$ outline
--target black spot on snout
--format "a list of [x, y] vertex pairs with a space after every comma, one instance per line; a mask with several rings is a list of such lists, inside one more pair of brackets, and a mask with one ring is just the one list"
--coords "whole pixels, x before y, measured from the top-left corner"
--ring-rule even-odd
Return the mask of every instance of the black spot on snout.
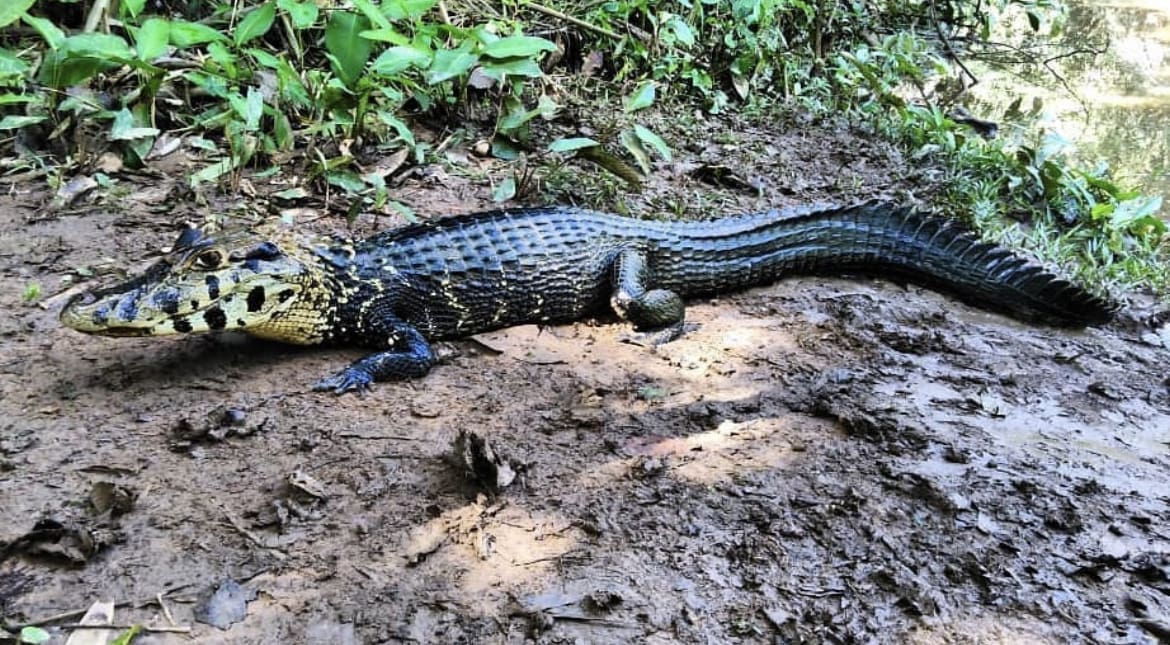
[[109, 305], [102, 305], [93, 311], [92, 319], [95, 325], [103, 325], [107, 324], [109, 315]]
[[138, 314], [138, 293], [133, 293], [123, 298], [117, 306], [116, 313], [119, 319], [125, 321], [132, 321], [136, 319]]
[[219, 298], [220, 290], [219, 281], [217, 277], [213, 275], [207, 275], [205, 281], [210, 299], [215, 300]]
[[284, 303], [295, 295], [294, 291], [290, 289], [287, 289], [280, 292], [277, 297], [278, 297], [279, 302]]
[[215, 330], [221, 330], [225, 328], [227, 323], [226, 315], [222, 309], [218, 307], [213, 307], [204, 312], [203, 316], [210, 329]]
[[173, 315], [177, 313], [179, 308], [180, 293], [175, 289], [165, 289], [158, 292], [154, 297], [155, 305], [163, 312], [169, 315]]
[[183, 318], [179, 318], [174, 320], [173, 326], [176, 331], [182, 333], [188, 333], [192, 331], [192, 325], [187, 319]]
[[258, 312], [262, 307], [266, 299], [265, 291], [263, 287], [257, 286], [250, 291], [247, 297], [247, 312]]

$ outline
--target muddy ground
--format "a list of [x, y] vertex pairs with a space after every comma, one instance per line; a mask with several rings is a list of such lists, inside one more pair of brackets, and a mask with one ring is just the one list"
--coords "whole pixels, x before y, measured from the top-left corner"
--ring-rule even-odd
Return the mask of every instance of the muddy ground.
[[[1027, 326], [922, 289], [867, 279], [793, 278], [774, 286], [691, 304], [689, 334], [654, 351], [621, 341], [627, 329], [606, 319], [550, 328], [522, 327], [444, 346], [446, 362], [418, 382], [378, 384], [367, 397], [312, 393], [308, 386], [361, 354], [347, 349], [298, 349], [238, 338], [114, 339], [86, 337], [58, 326], [55, 315], [70, 288], [169, 245], [177, 222], [258, 209], [267, 192], [288, 186], [258, 184], [257, 196], [185, 200], [169, 178], [126, 175], [73, 209], [44, 209], [43, 181], [13, 184], [0, 204], [0, 451], [0, 619], [10, 629], [107, 600], [119, 602], [114, 621], [192, 630], [141, 634], [137, 643], [624, 642], [1157, 642], [1170, 636], [1170, 332], [1124, 319], [1106, 328], [1074, 331]], [[917, 181], [896, 153], [848, 133], [805, 128], [798, 134], [748, 132], [759, 194], [704, 182], [703, 162], [730, 150], [696, 145], [660, 176], [630, 210], [649, 214], [666, 202], [744, 210], [822, 199], [904, 195]], [[406, 174], [395, 193], [421, 214], [482, 209], [491, 187], [454, 166]], [[465, 430], [487, 439], [517, 477], [496, 494], [466, 476], [452, 448]], [[246, 613], [209, 626], [208, 596], [230, 580]], [[362, 216], [362, 233], [395, 225], [396, 219]], [[72, 615], [47, 626], [59, 642], [65, 638]], [[302, 224], [337, 229], [338, 217]], [[33, 304], [23, 294], [35, 282], [42, 292]]]

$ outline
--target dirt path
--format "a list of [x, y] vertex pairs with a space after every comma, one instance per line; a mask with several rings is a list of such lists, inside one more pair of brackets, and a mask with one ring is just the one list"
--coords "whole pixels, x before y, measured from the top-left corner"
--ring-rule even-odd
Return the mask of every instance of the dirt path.
[[[34, 281], [50, 297], [78, 267], [98, 267], [169, 244], [176, 212], [152, 212], [147, 194], [97, 212], [36, 218], [27, 193], [0, 199], [0, 307], [0, 445], [0, 540], [10, 551], [0, 563], [0, 618], [13, 625], [110, 599], [131, 604], [117, 609], [117, 621], [168, 625], [164, 610], [202, 642], [761, 642], [1154, 642], [1170, 634], [1170, 355], [1170, 333], [1114, 327], [1077, 333], [1024, 326], [927, 291], [880, 282], [804, 278], [690, 307], [694, 331], [655, 352], [621, 342], [623, 326], [602, 322], [543, 329], [523, 327], [448, 346], [447, 362], [416, 383], [381, 384], [366, 398], [310, 393], [307, 386], [360, 354], [349, 350], [303, 350], [231, 338], [144, 340], [87, 338], [56, 325], [57, 298], [44, 307], [23, 303], [22, 292]], [[516, 482], [489, 497], [447, 458], [460, 430], [486, 437], [518, 473]], [[199, 602], [227, 579], [241, 583], [248, 615], [225, 631], [195, 620]], [[151, 634], [136, 642], [187, 642], [184, 635]]]

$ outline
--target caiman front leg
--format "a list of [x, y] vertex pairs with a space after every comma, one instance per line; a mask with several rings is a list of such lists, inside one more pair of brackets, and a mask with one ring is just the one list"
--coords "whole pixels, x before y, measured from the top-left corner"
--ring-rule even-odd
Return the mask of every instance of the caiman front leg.
[[320, 380], [313, 387], [313, 391], [332, 391], [337, 394], [353, 391], [365, 391], [374, 381], [401, 380], [420, 377], [426, 374], [437, 360], [433, 350], [425, 337], [415, 328], [396, 318], [384, 317], [372, 322], [370, 334], [385, 339], [386, 350], [370, 355], [355, 362], [335, 375]]
[[614, 263], [612, 280], [614, 289], [611, 299], [611, 306], [620, 317], [632, 323], [636, 331], [641, 332], [638, 342], [645, 345], [658, 345], [678, 338], [683, 332], [685, 308], [682, 298], [671, 290], [650, 288], [653, 274], [648, 266], [644, 252], [634, 249], [626, 249], [619, 254]]

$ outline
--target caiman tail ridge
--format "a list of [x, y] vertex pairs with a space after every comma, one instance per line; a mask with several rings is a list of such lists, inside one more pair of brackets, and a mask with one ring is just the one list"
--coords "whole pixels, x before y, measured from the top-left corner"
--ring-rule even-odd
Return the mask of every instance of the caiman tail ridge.
[[1006, 313], [1025, 320], [1066, 327], [1104, 324], [1111, 320], [1119, 308], [1118, 304], [1096, 295], [1001, 246], [984, 242], [962, 226], [939, 218], [921, 215], [911, 209], [882, 202], [871, 202], [843, 209], [840, 215], [852, 220], [866, 241], [857, 247], [856, 259], [842, 258], [832, 264], [833, 270], [886, 268], [918, 283], [950, 292], [970, 303]]

